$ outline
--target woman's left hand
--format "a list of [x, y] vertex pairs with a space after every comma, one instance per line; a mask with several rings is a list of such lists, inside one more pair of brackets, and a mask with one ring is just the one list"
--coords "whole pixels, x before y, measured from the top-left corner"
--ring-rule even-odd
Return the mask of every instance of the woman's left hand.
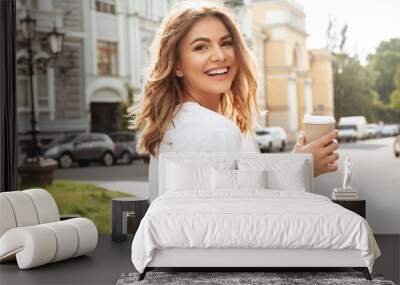
[[324, 173], [333, 172], [337, 170], [337, 166], [336, 162], [339, 158], [338, 153], [334, 152], [338, 149], [339, 145], [336, 140], [337, 134], [337, 130], [334, 130], [316, 140], [308, 144], [306, 144], [304, 133], [302, 132], [298, 138], [296, 143], [291, 153], [306, 153], [313, 154], [314, 170], [314, 178]]

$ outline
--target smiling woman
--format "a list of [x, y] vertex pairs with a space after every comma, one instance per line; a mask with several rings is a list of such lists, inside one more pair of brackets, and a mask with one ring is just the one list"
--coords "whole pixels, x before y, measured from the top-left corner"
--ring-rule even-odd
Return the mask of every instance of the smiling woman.
[[[255, 102], [256, 86], [255, 67], [249, 51], [239, 31], [227, 10], [214, 2], [201, 2], [195, 3], [186, 1], [175, 8], [161, 25], [158, 36], [154, 40], [152, 48], [154, 52], [147, 80], [144, 87], [142, 101], [130, 110], [133, 117], [132, 128], [139, 128], [141, 132], [139, 143], [140, 151], [151, 154], [149, 174], [150, 190], [150, 201], [158, 196], [157, 189], [158, 154], [165, 152], [240, 152], [242, 146], [241, 133], [248, 134], [252, 132], [252, 109], [258, 110]], [[252, 151], [259, 151], [255, 146]]]
[[249, 51], [238, 29], [227, 10], [214, 2], [192, 2], [186, 1], [176, 6], [164, 20], [151, 48], [153, 52], [148, 76], [144, 86], [142, 101], [129, 111], [135, 118], [132, 123], [132, 128], [142, 128], [142, 135], [139, 144], [142, 151], [148, 152], [153, 156], [157, 155], [166, 130], [184, 102], [193, 101], [206, 108], [225, 116], [236, 123], [241, 132], [250, 132], [252, 128], [251, 107], [257, 108], [255, 103], [256, 83], [255, 67]]

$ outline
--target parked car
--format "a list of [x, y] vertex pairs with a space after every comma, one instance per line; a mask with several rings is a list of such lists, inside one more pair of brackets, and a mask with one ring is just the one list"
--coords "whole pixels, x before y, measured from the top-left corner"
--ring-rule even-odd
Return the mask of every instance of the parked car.
[[269, 132], [270, 132], [272, 139], [271, 149], [269, 150], [273, 150], [276, 149], [282, 152], [284, 150], [287, 143], [287, 135], [285, 131], [282, 127], [268, 127], [264, 129]]
[[259, 146], [261, 152], [268, 152], [272, 150], [272, 136], [270, 132], [264, 128], [262, 129], [260, 129], [256, 130], [256, 140]]
[[394, 153], [396, 157], [399, 157], [400, 155], [400, 135], [397, 135], [397, 136], [393, 144]]
[[338, 141], [356, 141], [360, 139], [364, 139], [367, 137], [366, 133], [367, 123], [366, 118], [363, 116], [350, 116], [346, 117], [341, 117], [338, 124]]
[[381, 135], [384, 137], [388, 137], [397, 135], [399, 131], [399, 129], [397, 125], [384, 125], [381, 130]]
[[366, 135], [367, 138], [377, 138], [379, 135], [379, 128], [377, 124], [367, 124]]
[[139, 154], [136, 149], [137, 141], [136, 136], [134, 132], [115, 132], [110, 134], [111, 139], [115, 142], [115, 156], [118, 162], [125, 164], [130, 164], [134, 160], [138, 159], [142, 159], [144, 162], [149, 163], [149, 156], [147, 155]]
[[338, 134], [337, 138], [338, 142], [349, 141], [357, 141], [357, 127], [354, 125], [339, 125], [338, 128]]
[[58, 161], [60, 168], [70, 168], [75, 161], [81, 166], [85, 166], [94, 161], [100, 162], [105, 166], [110, 166], [114, 164], [115, 145], [109, 136], [105, 134], [95, 133], [83, 133], [85, 134], [63, 135], [57, 138], [48, 145], [43, 148], [43, 155], [46, 157], [52, 158]]

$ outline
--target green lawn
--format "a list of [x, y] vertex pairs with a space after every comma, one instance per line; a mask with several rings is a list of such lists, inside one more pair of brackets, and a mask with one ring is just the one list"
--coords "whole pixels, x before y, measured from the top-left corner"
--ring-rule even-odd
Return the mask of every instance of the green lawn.
[[[44, 189], [51, 193], [57, 204], [60, 214], [78, 214], [82, 217], [88, 218], [95, 223], [100, 234], [111, 234], [111, 198], [131, 196], [133, 195], [119, 192], [110, 191], [92, 184], [84, 183], [80, 183], [75, 181], [55, 180], [53, 184], [40, 186], [40, 188]], [[18, 189], [37, 188], [35, 187], [22, 186]]]

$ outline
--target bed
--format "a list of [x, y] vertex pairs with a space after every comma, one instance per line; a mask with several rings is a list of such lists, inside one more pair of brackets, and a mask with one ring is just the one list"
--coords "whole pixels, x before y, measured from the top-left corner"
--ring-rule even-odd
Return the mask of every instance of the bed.
[[159, 197], [153, 201], [141, 222], [132, 244], [132, 262], [140, 274], [139, 280], [143, 279], [148, 271], [156, 268], [211, 267], [236, 268], [242, 271], [246, 268], [297, 267], [351, 267], [362, 271], [366, 279], [370, 279], [374, 261], [379, 256], [380, 252], [368, 223], [360, 216], [334, 203], [324, 196], [313, 193], [313, 165], [312, 156], [307, 154], [203, 153], [160, 154], [159, 165]]

